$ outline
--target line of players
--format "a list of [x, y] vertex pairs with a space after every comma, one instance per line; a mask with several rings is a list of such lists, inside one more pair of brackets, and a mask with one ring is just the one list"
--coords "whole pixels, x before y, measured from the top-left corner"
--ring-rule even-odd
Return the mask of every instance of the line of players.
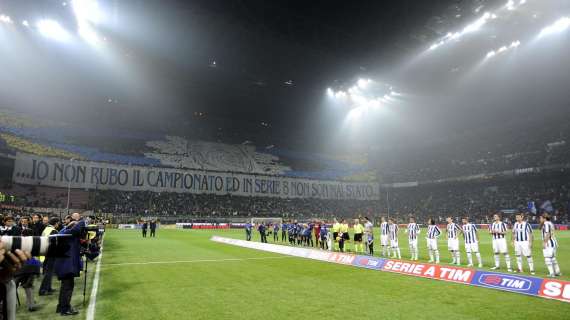
[[[507, 224], [503, 222], [498, 214], [493, 215], [494, 222], [489, 226], [489, 231], [492, 237], [492, 245], [494, 256], [494, 266], [490, 269], [495, 270], [500, 269], [500, 256], [503, 255], [508, 272], [523, 272], [523, 257], [525, 257], [529, 268], [530, 274], [534, 275], [535, 271], [532, 250], [534, 239], [531, 225], [526, 221], [523, 213], [518, 213], [510, 233]], [[467, 217], [462, 218], [462, 226], [454, 222], [452, 217], [448, 217], [446, 229], [448, 246], [452, 259], [452, 264], [461, 265], [461, 258], [459, 242], [459, 235], [462, 234], [464, 239], [464, 245], [469, 267], [474, 266], [473, 255], [475, 255], [479, 268], [483, 268], [483, 263], [479, 249], [479, 237], [476, 225], [471, 223]], [[543, 214], [540, 218], [540, 227], [542, 238], [543, 255], [550, 277], [561, 276], [561, 271], [556, 256], [558, 245], [554, 232], [555, 228], [548, 214]], [[398, 225], [391, 219], [382, 218], [381, 227], [381, 237], [382, 255], [400, 259], [401, 257], [398, 242]], [[429, 219], [426, 237], [430, 262], [440, 263], [440, 256], [438, 246], [438, 239], [442, 233], [434, 219]], [[410, 218], [407, 228], [411, 260], [418, 260], [418, 237], [420, 233], [420, 229], [414, 218]], [[516, 256], [517, 269], [513, 270], [507, 244], [507, 233], [512, 234], [511, 241]]]
[[[295, 222], [281, 225], [281, 242], [288, 240], [290, 245], [301, 245], [313, 247], [319, 247], [325, 250], [332, 250], [344, 252], [350, 239], [349, 232], [349, 225], [344, 218], [340, 222], [335, 219], [330, 231], [325, 223], [316, 222], [305, 224]], [[374, 239], [373, 232], [373, 224], [366, 216], [362, 225], [360, 219], [355, 219], [353, 224], [354, 236], [354, 253], [365, 253], [373, 254], [373, 243]], [[273, 229], [274, 241], [278, 241], [279, 224], [274, 224]], [[313, 234], [314, 232], [315, 241], [313, 241]], [[366, 242], [366, 248], [364, 244], [364, 239]]]
[[[535, 271], [532, 250], [534, 239], [531, 225], [526, 221], [523, 213], [517, 213], [516, 221], [510, 231], [507, 224], [503, 222], [498, 214], [493, 215], [494, 222], [489, 226], [489, 231], [492, 237], [492, 245], [494, 256], [494, 266], [490, 269], [495, 270], [500, 269], [500, 256], [502, 255], [509, 272], [523, 272], [523, 257], [526, 258], [530, 273], [534, 275]], [[290, 244], [295, 245], [315, 246], [312, 237], [314, 231], [316, 247], [344, 252], [350, 239], [349, 232], [349, 226], [345, 219], [340, 221], [335, 220], [330, 231], [324, 223], [306, 224], [294, 223], [282, 225], [282, 234], [281, 241], [286, 241], [286, 236]], [[446, 230], [448, 249], [452, 258], [452, 264], [461, 265], [461, 255], [459, 241], [459, 235], [463, 235], [465, 251], [469, 268], [474, 265], [473, 256], [474, 254], [479, 268], [484, 267], [479, 248], [479, 239], [477, 226], [471, 223], [467, 217], [462, 218], [462, 225], [455, 223], [452, 218], [448, 216]], [[553, 225], [548, 214], [543, 214], [540, 218], [540, 226], [542, 238], [543, 254], [550, 278], [561, 275], [556, 255], [558, 244], [555, 237]], [[393, 218], [386, 219], [382, 216], [380, 227], [381, 256], [402, 259], [398, 241], [399, 226]], [[362, 224], [360, 219], [354, 219], [353, 230], [354, 252], [374, 255], [374, 234], [372, 222], [366, 216]], [[438, 245], [438, 240], [442, 232], [433, 219], [429, 219], [426, 237], [430, 263], [440, 263], [440, 256]], [[406, 231], [408, 238], [411, 260], [417, 261], [419, 253], [418, 240], [421, 230], [414, 218], [410, 218]], [[511, 241], [515, 253], [517, 268], [513, 270], [507, 244], [507, 236], [510, 232]], [[277, 234], [279, 227], [273, 230], [274, 240], [278, 240]]]

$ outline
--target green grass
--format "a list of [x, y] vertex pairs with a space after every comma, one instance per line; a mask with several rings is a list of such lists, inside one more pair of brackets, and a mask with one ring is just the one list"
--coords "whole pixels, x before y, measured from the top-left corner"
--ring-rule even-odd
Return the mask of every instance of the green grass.
[[[105, 238], [101, 275], [96, 311], [96, 319], [248, 319], [263, 318], [277, 319], [304, 318], [343, 319], [355, 317], [366, 319], [390, 318], [399, 319], [493, 319], [567, 319], [570, 308], [569, 303], [474, 287], [291, 257], [284, 258], [280, 255], [211, 242], [210, 238], [213, 234], [244, 239], [243, 230], [163, 230], [158, 231], [158, 238], [142, 239], [137, 231], [109, 230]], [[43, 309], [32, 314], [21, 308], [17, 319], [55, 319], [60, 317], [54, 313], [57, 296], [37, 300]], [[563, 272], [570, 273], [570, 232], [558, 232], [557, 237], [561, 246], [558, 255]], [[486, 268], [492, 264], [490, 237], [482, 232], [480, 247]], [[537, 239], [534, 249], [538, 276], [545, 276], [546, 270]], [[73, 303], [83, 312], [75, 318], [84, 319], [86, 307], [81, 307], [82, 284], [78, 279]], [[400, 242], [403, 258], [409, 257], [406, 238], [402, 233]], [[446, 241], [441, 239], [442, 262], [449, 262], [450, 258], [446, 250]], [[420, 258], [427, 259], [424, 241], [420, 240]], [[151, 262], [175, 262], [179, 263], [149, 264], [135, 264]], [[266, 257], [270, 259], [239, 260]]]

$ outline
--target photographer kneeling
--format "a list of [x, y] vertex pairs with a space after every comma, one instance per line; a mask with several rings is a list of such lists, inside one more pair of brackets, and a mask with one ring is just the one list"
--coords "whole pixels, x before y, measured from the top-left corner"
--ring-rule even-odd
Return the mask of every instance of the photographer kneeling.
[[72, 235], [68, 240], [69, 248], [64, 257], [59, 257], [55, 259], [54, 269], [56, 274], [61, 282], [59, 297], [59, 302], [56, 311], [63, 316], [74, 315], [79, 313], [71, 307], [71, 302], [74, 286], [74, 278], [79, 277], [82, 269], [81, 248], [80, 240], [84, 234], [86, 223], [78, 212], [71, 215], [71, 221], [58, 233], [61, 235]]

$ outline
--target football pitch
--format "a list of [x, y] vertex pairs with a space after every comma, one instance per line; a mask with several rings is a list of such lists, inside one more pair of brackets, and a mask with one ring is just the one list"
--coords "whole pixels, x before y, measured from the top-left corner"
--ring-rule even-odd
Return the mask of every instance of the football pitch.
[[[108, 230], [105, 239], [95, 304], [95, 319], [268, 319], [314, 318], [331, 319], [345, 319], [349, 318], [372, 319], [388, 318], [395, 319], [569, 319], [570, 303], [494, 290], [376, 271], [281, 255], [212, 242], [210, 238], [214, 235], [244, 239], [244, 230], [176, 230], [160, 229], [157, 238], [142, 238], [139, 231], [125, 230]], [[17, 319], [56, 319], [61, 317], [54, 313], [57, 295], [37, 299], [42, 309], [30, 314], [21, 306]], [[570, 280], [570, 232], [558, 231], [557, 236], [561, 248], [557, 256], [564, 275], [561, 279]], [[82, 305], [83, 278], [77, 279], [73, 302], [81, 312], [75, 319], [85, 319], [89, 303]], [[494, 263], [488, 233], [482, 232], [480, 246], [486, 270]], [[545, 277], [546, 270], [537, 239], [534, 248], [534, 257], [538, 277]], [[440, 239], [442, 265], [450, 261], [444, 239]], [[88, 274], [87, 297], [91, 294], [95, 264], [91, 264]], [[409, 257], [406, 235], [402, 233], [400, 242], [403, 258]], [[420, 260], [427, 260], [426, 240], [420, 239]], [[253, 240], [258, 241], [260, 237], [256, 233]]]

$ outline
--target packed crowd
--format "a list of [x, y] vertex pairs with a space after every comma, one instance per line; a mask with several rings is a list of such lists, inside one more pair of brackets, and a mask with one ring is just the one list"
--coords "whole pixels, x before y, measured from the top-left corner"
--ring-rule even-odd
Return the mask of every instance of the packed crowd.
[[[68, 193], [66, 188], [58, 188], [38, 186], [22, 185], [13, 185], [9, 183], [4, 183], [0, 185], [0, 203], [3, 204], [18, 207], [24, 207], [63, 208], [67, 208], [67, 199]], [[89, 201], [89, 192], [78, 189], [71, 189], [69, 194], [70, 196], [70, 207], [77, 209], [86, 209]], [[2, 201], [2, 194], [6, 195], [5, 201]]]
[[136, 216], [144, 215], [165, 216], [192, 216], [209, 218], [252, 217], [282, 217], [286, 218], [346, 216], [356, 213], [366, 213], [373, 212], [377, 205], [377, 201], [337, 200], [307, 199], [288, 199], [261, 197], [246, 197], [225, 195], [198, 194], [137, 192], [99, 191], [96, 197], [97, 205], [96, 209], [103, 212], [116, 213], [127, 213]]
[[478, 224], [491, 222], [493, 213], [502, 210], [522, 210], [529, 211], [535, 219], [540, 212], [548, 212], [552, 214], [554, 222], [559, 223], [569, 221], [568, 210], [570, 203], [570, 180], [564, 176], [559, 177], [516, 180], [435, 184], [408, 188], [390, 188], [381, 191], [381, 200], [375, 201], [304, 199], [291, 199], [205, 195], [172, 193], [99, 191], [96, 196], [97, 205], [93, 207], [100, 211], [136, 217], [145, 215], [177, 217], [181, 219], [191, 218], [281, 217], [288, 219], [318, 218], [328, 220], [334, 217], [375, 216], [383, 214], [400, 217], [415, 216], [421, 218], [433, 216], [441, 223], [447, 215], [459, 216], [468, 213]]
[[[499, 179], [480, 182], [454, 182], [424, 185], [406, 188], [389, 188], [381, 189], [380, 200], [369, 201], [309, 199], [288, 199], [264, 197], [250, 197], [223, 195], [175, 193], [156, 193], [147, 191], [135, 192], [124, 192], [112, 190], [70, 190], [70, 207], [77, 209], [91, 209], [97, 212], [108, 213], [128, 219], [144, 216], [168, 218], [173, 222], [185, 222], [189, 219], [231, 219], [249, 217], [281, 217], [285, 219], [301, 219], [314, 218], [330, 220], [334, 217], [372, 216], [387, 215], [403, 218], [409, 216], [424, 218], [433, 216], [441, 223], [447, 215], [459, 216], [468, 213], [477, 223], [489, 223], [494, 212], [502, 210], [518, 210], [523, 209], [532, 213], [535, 220], [539, 212], [550, 212], [555, 223], [565, 223], [569, 221], [568, 209], [570, 205], [570, 178], [568, 174], [561, 173], [548, 177], [542, 176], [511, 179]], [[34, 207], [55, 208], [66, 208], [67, 190], [63, 189], [29, 186], [13, 185], [0, 189], [1, 194], [10, 195], [6, 199], [16, 199], [8, 203], [2, 203], [5, 207], [18, 208]]]
[[[373, 156], [372, 161], [379, 170], [379, 174], [383, 182], [435, 181], [441, 179], [502, 172], [504, 171], [554, 165], [565, 166], [570, 165], [570, 127], [568, 119], [550, 119], [553, 125], [546, 126], [538, 125], [534, 127], [532, 123], [517, 123], [500, 127], [484, 128], [442, 141], [427, 143], [418, 147], [399, 150], [384, 150]], [[520, 130], [520, 127], [532, 126], [532, 130]]]
[[551, 179], [509, 180], [492, 182], [476, 183], [465, 182], [459, 183], [436, 184], [410, 188], [396, 188], [390, 190], [387, 200], [381, 202], [380, 212], [387, 212], [389, 206], [392, 213], [414, 215], [425, 218], [433, 214], [440, 223], [446, 215], [469, 214], [479, 223], [487, 223], [491, 221], [493, 213], [499, 210], [520, 209], [536, 214], [545, 211], [553, 214], [553, 220], [557, 222], [569, 220], [568, 211], [570, 204], [570, 180], [566, 177], [561, 176]]
[[[15, 313], [15, 303], [12, 298], [20, 287], [25, 292], [25, 306], [30, 313], [38, 310], [38, 304], [35, 294], [35, 281], [40, 280], [39, 290], [37, 291], [39, 296], [52, 296], [57, 291], [52, 287], [54, 275], [61, 283], [59, 290], [59, 298], [56, 312], [62, 315], [74, 315], [79, 313], [71, 307], [71, 301], [74, 285], [74, 278], [79, 277], [83, 267], [82, 255], [92, 260], [99, 254], [99, 248], [102, 230], [97, 226], [101, 221], [94, 217], [83, 219], [79, 213], [68, 215], [61, 221], [59, 217], [37, 214], [25, 215], [21, 212], [15, 215], [13, 210], [2, 210], [0, 217], [0, 236], [17, 237], [44, 237], [56, 235], [66, 235], [67, 246], [63, 247], [64, 252], [55, 253], [54, 243], [50, 243], [47, 256], [34, 255], [33, 252], [40, 252], [41, 245], [34, 249], [25, 252], [25, 242], [12, 240], [6, 242], [15, 246], [20, 242], [22, 251], [17, 250], [13, 253], [26, 252], [27, 257], [14, 268], [15, 272], [2, 272], [0, 284], [6, 292], [2, 297], [2, 315]], [[5, 252], [4, 243], [0, 241], [0, 251]], [[88, 228], [89, 223], [94, 228]], [[2, 266], [8, 268], [8, 264]]]

